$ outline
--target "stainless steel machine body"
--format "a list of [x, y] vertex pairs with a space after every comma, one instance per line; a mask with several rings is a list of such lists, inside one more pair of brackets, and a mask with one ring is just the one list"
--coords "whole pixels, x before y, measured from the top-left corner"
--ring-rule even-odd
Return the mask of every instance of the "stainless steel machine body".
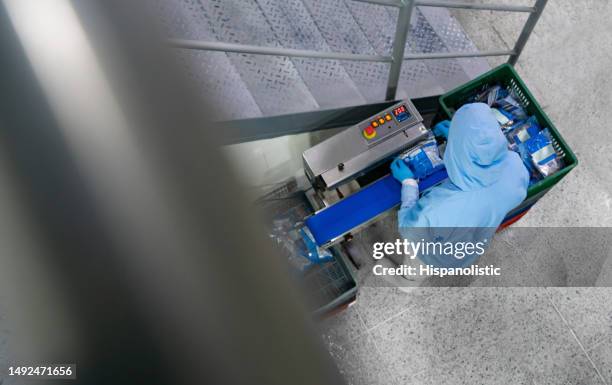
[[410, 100], [404, 100], [353, 126], [304, 151], [303, 158], [305, 172], [311, 183], [319, 190], [333, 189], [358, 177], [395, 154], [412, 146], [425, 138], [428, 134], [428, 130], [423, 124], [423, 119]]

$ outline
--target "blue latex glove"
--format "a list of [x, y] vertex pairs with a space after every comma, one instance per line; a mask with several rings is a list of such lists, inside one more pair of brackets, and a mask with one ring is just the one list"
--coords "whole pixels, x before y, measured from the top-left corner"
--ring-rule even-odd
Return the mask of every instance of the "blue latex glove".
[[414, 174], [402, 159], [398, 158], [391, 163], [391, 170], [393, 177], [401, 183], [407, 179], [414, 179]]
[[448, 138], [448, 135], [451, 122], [448, 120], [444, 120], [435, 125], [433, 131], [436, 136], [441, 137]]

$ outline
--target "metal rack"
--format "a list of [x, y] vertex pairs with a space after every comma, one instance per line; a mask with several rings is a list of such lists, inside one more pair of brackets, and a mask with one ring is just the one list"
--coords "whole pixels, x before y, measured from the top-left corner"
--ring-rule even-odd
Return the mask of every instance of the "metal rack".
[[[396, 26], [392, 52], [390, 56], [317, 51], [241, 44], [181, 39], [168, 39], [169, 44], [177, 48], [199, 50], [295, 57], [301, 57], [325, 59], [379, 62], [386, 62], [391, 63], [387, 83], [385, 100], [395, 100], [402, 66], [404, 60], [418, 60], [501, 56], [509, 56], [508, 61], [512, 66], [516, 63], [548, 0], [536, 0], [533, 6], [521, 6], [498, 4], [476, 4], [467, 2], [453, 1], [423, 0], [352, 0], [379, 5], [400, 8]], [[524, 12], [530, 14], [512, 50], [493, 50], [481, 52], [462, 52], [405, 54], [405, 48], [410, 28], [410, 20], [415, 6], [428, 7], [441, 7], [474, 10], [484, 10], [508, 12]]]

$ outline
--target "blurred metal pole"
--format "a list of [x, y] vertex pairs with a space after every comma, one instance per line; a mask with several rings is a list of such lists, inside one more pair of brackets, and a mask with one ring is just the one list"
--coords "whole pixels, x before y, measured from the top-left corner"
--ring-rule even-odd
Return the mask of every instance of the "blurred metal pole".
[[[143, 2], [118, 0], [74, 1], [5, 0], [0, 9], [0, 60], [1, 64], [0, 142], [22, 206], [33, 231], [21, 237], [39, 252], [5, 256], [3, 271], [15, 271], [9, 282], [17, 299], [10, 302], [8, 318], [20, 313], [25, 322], [19, 330], [33, 339], [31, 354], [20, 357], [77, 363], [78, 383], [219, 384], [337, 384], [344, 383], [311, 324], [300, 298], [236, 182], [207, 120], [207, 105], [191, 97], [172, 59], [147, 18]], [[50, 292], [58, 293], [48, 307], [37, 307], [39, 298]], [[32, 280], [27, 265], [37, 267], [44, 279]], [[56, 322], [47, 324], [57, 313], [64, 315]], [[57, 336], [47, 340], [35, 336]]]

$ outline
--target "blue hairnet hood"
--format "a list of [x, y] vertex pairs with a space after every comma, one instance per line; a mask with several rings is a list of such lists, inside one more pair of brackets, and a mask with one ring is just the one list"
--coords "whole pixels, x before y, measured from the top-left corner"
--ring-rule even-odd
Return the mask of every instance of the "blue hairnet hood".
[[466, 104], [457, 111], [451, 123], [447, 145], [444, 156], [444, 162], [451, 181], [463, 191], [471, 190], [488, 186], [499, 180], [503, 166], [503, 160], [508, 155], [507, 142], [489, 106], [482, 103]]
[[[451, 123], [444, 158], [444, 162], [449, 175], [449, 180], [427, 191], [417, 200], [417, 191], [407, 183], [402, 186], [402, 206], [398, 212], [399, 231], [403, 238], [414, 240], [422, 239], [429, 241], [442, 239], [446, 241], [478, 241], [491, 238], [507, 214], [525, 199], [529, 180], [529, 175], [518, 154], [507, 149], [508, 144], [489, 106], [481, 103], [464, 105], [456, 112]], [[476, 256], [459, 259], [440, 255], [419, 255], [420, 259], [427, 264], [446, 267], [457, 266], [468, 266], [476, 260]]]

